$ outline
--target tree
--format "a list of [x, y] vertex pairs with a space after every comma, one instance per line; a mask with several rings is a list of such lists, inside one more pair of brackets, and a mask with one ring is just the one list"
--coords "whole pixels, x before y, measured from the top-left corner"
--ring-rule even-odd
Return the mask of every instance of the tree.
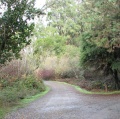
[[58, 33], [56, 28], [49, 26], [46, 27], [41, 25], [42, 24], [37, 24], [35, 27], [34, 32], [35, 36], [34, 36], [36, 40], [35, 39], [32, 43], [33, 51], [33, 55], [35, 62], [36, 60], [37, 66], [36, 65], [37, 69], [42, 63], [43, 62], [44, 62], [47, 57], [54, 56], [54, 55], [57, 56], [61, 56], [61, 55], [64, 51], [64, 50], [66, 43], [65, 44], [66, 40], [66, 37], [60, 36]]
[[[97, 67], [102, 67], [106, 73], [110, 73], [113, 74], [115, 81], [117, 90], [118, 89], [120, 88], [120, 87], [118, 75], [118, 71], [120, 71], [120, 27], [120, 20], [119, 22], [120, 16], [120, 1], [118, 0], [100, 0], [102, 1], [96, 0], [86, 0], [82, 3], [82, 7], [81, 9], [85, 11], [82, 15], [82, 10], [81, 12], [81, 16], [84, 27], [83, 28], [84, 33], [83, 31], [81, 38], [81, 64], [84, 65], [88, 64], [91, 65], [97, 65]], [[86, 22], [85, 24], [83, 23]]]
[[[50, 26], [46, 27], [43, 27], [41, 32], [39, 36], [38, 36], [36, 41], [33, 41], [33, 46], [34, 54], [40, 56], [38, 57], [42, 56], [46, 57], [49, 53], [49, 55], [56, 54], [54, 55], [59, 55], [63, 52], [65, 44], [66, 38], [67, 37], [60, 36], [57, 31], [56, 28], [52, 27], [48, 27]], [[40, 32], [38, 31], [40, 30], [36, 31], [36, 32]]]
[[4, 11], [4, 12], [0, 14], [0, 64], [4, 64], [7, 61], [9, 61], [14, 58], [19, 58], [20, 54], [19, 53], [23, 47], [24, 48], [26, 45], [30, 44], [31, 40], [28, 38], [30, 37], [32, 32], [34, 28], [34, 24], [31, 22], [27, 22], [33, 20], [36, 15], [40, 15], [42, 14], [41, 10], [36, 9], [34, 6], [34, 4], [35, 0], [18, 0], [20, 1], [14, 0], [0, 0], [0, 5], [1, 5], [0, 9]]
[[79, 36], [81, 32], [80, 33], [81, 26], [79, 16], [80, 16], [80, 12], [78, 11], [79, 5], [77, 1], [75, 0], [56, 0], [58, 1], [54, 0], [49, 0], [50, 3], [49, 4], [52, 2], [54, 2], [54, 3], [49, 9], [48, 15], [47, 18], [49, 25], [56, 28], [58, 31], [59, 35], [67, 37], [67, 44], [76, 45], [74, 46], [79, 46], [79, 42], [78, 37]]

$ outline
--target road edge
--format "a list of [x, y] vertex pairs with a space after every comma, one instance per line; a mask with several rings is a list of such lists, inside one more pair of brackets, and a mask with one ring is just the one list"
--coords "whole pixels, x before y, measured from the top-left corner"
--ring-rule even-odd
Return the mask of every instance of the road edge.
[[70, 84], [69, 83], [56, 81], [57, 82], [62, 83], [68, 85], [70, 85], [80, 92], [84, 94], [93, 95], [93, 94], [96, 95], [111, 95], [120, 94], [120, 91], [113, 91], [109, 92], [111, 91], [107, 92], [94, 92], [86, 90], [76, 85]]

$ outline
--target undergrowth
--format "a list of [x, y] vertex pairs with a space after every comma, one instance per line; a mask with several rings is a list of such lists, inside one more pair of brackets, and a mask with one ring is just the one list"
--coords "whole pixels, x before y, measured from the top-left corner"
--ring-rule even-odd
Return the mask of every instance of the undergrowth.
[[38, 80], [33, 76], [30, 75], [26, 77], [21, 79], [16, 80], [12, 82], [5, 80], [0, 80], [0, 119], [2, 119], [4, 115], [8, 112], [10, 108], [18, 104], [19, 101], [29, 97], [32, 96], [33, 96], [44, 91], [45, 91], [45, 87], [42, 80]]

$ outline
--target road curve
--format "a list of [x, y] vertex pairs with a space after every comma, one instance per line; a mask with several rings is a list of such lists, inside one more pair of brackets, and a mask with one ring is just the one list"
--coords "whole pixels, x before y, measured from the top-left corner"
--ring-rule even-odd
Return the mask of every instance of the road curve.
[[51, 89], [49, 93], [41, 98], [33, 102], [26, 107], [24, 108], [19, 109], [15, 112], [12, 113], [5, 117], [5, 119], [120, 119], [120, 95], [105, 96], [95, 95], [88, 95], [82, 94], [76, 90], [72, 86], [64, 84], [57, 82], [51, 81], [47, 81], [46, 84], [51, 87]]

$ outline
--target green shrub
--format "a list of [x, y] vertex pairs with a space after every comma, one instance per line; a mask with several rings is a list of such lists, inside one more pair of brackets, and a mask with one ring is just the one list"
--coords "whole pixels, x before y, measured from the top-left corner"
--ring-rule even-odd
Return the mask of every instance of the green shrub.
[[75, 73], [73, 71], [69, 70], [67, 71], [65, 71], [60, 74], [60, 77], [63, 78], [74, 78], [75, 77]]
[[15, 104], [18, 100], [23, 99], [26, 97], [35, 95], [36, 94], [45, 90], [45, 87], [42, 80], [36, 80], [34, 76], [27, 76], [26, 78], [20, 79], [13, 82], [5, 81], [1, 81], [2, 85], [4, 85], [0, 90], [0, 106], [9, 104], [13, 104], [13, 103]]
[[3, 89], [0, 94], [0, 99], [2, 103], [6, 104], [14, 102], [16, 102], [18, 99], [17, 89], [16, 88], [8, 87], [4, 89]]
[[29, 89], [37, 89], [41, 91], [44, 91], [45, 90], [45, 86], [44, 88], [42, 80], [37, 80], [33, 77], [35, 76], [30, 76], [26, 77], [26, 79], [24, 79], [18, 83], [20, 83], [21, 84], [18, 84]]
[[81, 71], [79, 64], [80, 58], [79, 59], [80, 54], [80, 50], [79, 47], [78, 47], [71, 45], [66, 45], [64, 49], [64, 53], [59, 56], [59, 57], [53, 54], [54, 55], [49, 55], [46, 57], [42, 57], [41, 55], [41, 59], [44, 59], [44, 61], [42, 61], [39, 67], [39, 70], [36, 70], [36, 72], [37, 76], [42, 78], [43, 79], [52, 80], [50, 79], [54, 80], [60, 78], [79, 78], [81, 75], [82, 74]]
[[10, 85], [8, 80], [6, 80], [2, 79], [1, 81], [0, 79], [0, 88], [2, 88], [6, 87]]
[[93, 90], [94, 89], [103, 89], [104, 87], [102, 82], [98, 80], [99, 81], [93, 81], [91, 82]]

